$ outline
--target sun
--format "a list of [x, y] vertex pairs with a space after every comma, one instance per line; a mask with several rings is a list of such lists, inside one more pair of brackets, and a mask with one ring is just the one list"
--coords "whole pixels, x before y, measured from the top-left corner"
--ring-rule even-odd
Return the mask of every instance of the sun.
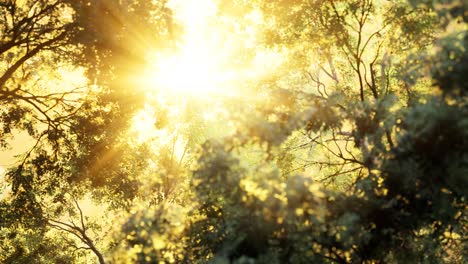
[[176, 93], [188, 93], [192, 95], [204, 95], [215, 92], [220, 85], [222, 73], [217, 70], [216, 61], [210, 58], [210, 54], [204, 54], [203, 49], [199, 49], [195, 46], [184, 47], [183, 53], [177, 55], [159, 59], [157, 64], [149, 68], [148, 78], [147, 83], [152, 87], [165, 92]]
[[179, 42], [176, 54], [158, 54], [149, 56], [150, 64], [145, 73], [144, 82], [146, 86], [160, 91], [179, 94], [204, 95], [218, 91], [223, 82], [226, 78], [226, 74], [220, 71], [220, 58], [219, 43], [215, 43], [210, 37], [213, 33], [212, 28], [210, 28], [210, 21], [216, 14], [217, 7], [213, 0], [201, 0], [195, 1], [173, 0], [168, 3], [175, 12], [175, 18], [184, 26], [184, 35], [180, 44]]
[[[216, 34], [220, 34], [218, 29], [213, 28], [213, 22], [216, 18], [217, 10], [216, 0], [170, 0], [168, 5], [174, 12], [174, 18], [184, 29], [174, 52], [169, 53], [165, 50], [145, 50], [146, 66], [136, 77], [136, 81], [145, 92], [145, 107], [134, 115], [129, 132], [136, 137], [136, 142], [140, 144], [145, 142], [158, 141], [168, 138], [179, 126], [157, 127], [158, 123], [156, 105], [169, 109], [168, 112], [172, 120], [177, 120], [180, 116], [175, 112], [183, 112], [186, 102], [192, 100], [211, 100], [227, 93], [226, 85], [233, 77], [221, 67], [223, 60], [224, 52]], [[206, 111], [211, 109], [207, 104]]]
[[[197, 113], [208, 123], [215, 123], [224, 119], [217, 117], [230, 115], [228, 108], [233, 101], [242, 100], [252, 100], [255, 96], [255, 90], [249, 87], [249, 81], [264, 78], [270, 71], [274, 71], [282, 62], [282, 51], [270, 50], [259, 45], [262, 36], [256, 36], [262, 25], [262, 15], [257, 10], [245, 15], [246, 21], [231, 22], [224, 20], [222, 11], [218, 12], [217, 0], [169, 0], [169, 8], [173, 10], [174, 19], [183, 27], [183, 35], [179, 36], [175, 51], [144, 49], [146, 62], [144, 68], [135, 76], [131, 76], [145, 94], [144, 101], [146, 106], [135, 114], [130, 131], [135, 135], [137, 143], [156, 141], [166, 138], [170, 130], [176, 131], [179, 125], [183, 128], [184, 114], [194, 110], [189, 107], [201, 104], [203, 109], [198, 109]], [[158, 126], [158, 114], [163, 108], [172, 114], [168, 117], [170, 125], [166, 126]], [[249, 25], [244, 27], [242, 23]]]

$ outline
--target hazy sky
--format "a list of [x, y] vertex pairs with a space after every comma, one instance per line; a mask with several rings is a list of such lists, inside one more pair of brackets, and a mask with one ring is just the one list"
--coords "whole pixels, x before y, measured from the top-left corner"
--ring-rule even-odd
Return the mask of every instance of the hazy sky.
[[23, 154], [31, 148], [34, 141], [26, 133], [22, 132], [23, 133], [16, 133], [14, 139], [10, 141], [10, 149], [4, 149], [0, 150], [0, 174], [2, 174], [2, 168], [5, 169], [14, 164], [15, 160], [15, 156]]

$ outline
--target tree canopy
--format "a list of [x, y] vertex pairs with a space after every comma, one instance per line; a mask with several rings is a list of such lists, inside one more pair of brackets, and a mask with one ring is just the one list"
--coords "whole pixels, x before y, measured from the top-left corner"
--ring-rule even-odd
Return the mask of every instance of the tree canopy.
[[466, 1], [295, 0], [255, 1], [110, 0], [6, 0], [0, 3], [0, 151], [28, 148], [14, 157], [15, 161], [0, 171], [0, 263], [463, 263], [467, 262], [468, 118], [468, 14]]

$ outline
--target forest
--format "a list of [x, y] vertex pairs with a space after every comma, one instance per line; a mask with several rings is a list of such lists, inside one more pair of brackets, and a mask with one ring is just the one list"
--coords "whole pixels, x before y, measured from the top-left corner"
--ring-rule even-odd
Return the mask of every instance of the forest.
[[212, 263], [216, 264], [349, 263], [468, 263], [468, 2], [461, 0], [49, 0], [0, 0], [0, 264], [60, 263]]

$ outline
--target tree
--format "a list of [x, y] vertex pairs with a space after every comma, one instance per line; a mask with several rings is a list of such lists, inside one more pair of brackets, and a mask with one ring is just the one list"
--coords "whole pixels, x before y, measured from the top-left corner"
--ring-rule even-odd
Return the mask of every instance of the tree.
[[[147, 63], [145, 55], [149, 48], [170, 49], [180, 34], [165, 1], [58, 1], [8, 1], [0, 5], [3, 57], [0, 97], [2, 101], [3, 147], [16, 130], [26, 130], [36, 141], [15, 167], [8, 169], [0, 202], [1, 261], [6, 263], [85, 262], [91, 257], [101, 263], [200, 263], [331, 263], [466, 262], [466, 202], [468, 155], [466, 80], [467, 60], [466, 3], [456, 0], [440, 3], [432, 1], [282, 1], [231, 1], [220, 12], [219, 23], [224, 23], [246, 35], [255, 32], [264, 41], [260, 47], [245, 45], [239, 65], [247, 66], [256, 60], [256, 53], [273, 54], [282, 62], [266, 76], [236, 80], [241, 89], [254, 91], [241, 95], [249, 98], [222, 97], [194, 100], [179, 108], [151, 100], [138, 78]], [[84, 72], [83, 87], [60, 90], [50, 80], [66, 68]], [[132, 128], [139, 113], [155, 116], [156, 123], [143, 143], [132, 137]], [[211, 123], [202, 118], [201, 111], [206, 104], [218, 104], [233, 113]], [[97, 203], [100, 214], [91, 217], [84, 205], [90, 201]], [[237, 126], [235, 133], [216, 132], [235, 122]], [[28, 62], [45, 60], [55, 63], [32, 64]], [[46, 94], [38, 88], [49, 88]]]
[[[405, 90], [431, 84], [426, 82], [415, 84], [415, 75], [402, 65], [392, 82], [384, 68], [378, 76], [374, 66], [386, 67], [385, 56], [380, 55], [384, 44], [383, 29], [363, 33], [364, 23], [376, 9], [371, 1], [355, 3], [334, 1], [310, 2], [294, 1], [290, 12], [279, 9], [276, 3], [264, 3], [269, 12], [278, 12], [279, 20], [286, 24], [284, 33], [280, 27], [277, 35], [291, 41], [318, 35], [310, 45], [317, 44], [327, 58], [327, 47], [334, 47], [343, 52], [349, 67], [343, 69], [343, 76], [356, 76], [357, 81], [341, 87], [337, 83], [335, 90], [346, 94], [328, 96], [322, 91], [306, 98], [313, 102], [312, 111], [292, 112], [276, 121], [266, 121], [273, 114], [279, 116], [286, 111], [277, 105], [266, 111], [266, 117], [245, 131], [238, 145], [236, 140], [207, 145], [199, 161], [200, 168], [195, 172], [194, 184], [200, 203], [198, 212], [205, 216], [191, 226], [195, 259], [207, 255], [220, 262], [299, 262], [416, 262], [463, 262], [463, 235], [466, 231], [466, 222], [463, 218], [466, 193], [456, 186], [467, 186], [462, 176], [466, 170], [465, 151], [466, 136], [464, 125], [466, 107], [464, 96], [465, 82], [459, 77], [466, 66], [465, 52], [466, 28], [460, 11], [465, 5], [455, 1], [450, 5], [438, 7], [440, 19], [459, 29], [435, 41], [440, 53], [433, 55], [419, 54], [418, 61], [430, 62], [433, 84], [443, 91], [442, 95], [427, 95], [420, 101], [414, 98], [415, 90], [408, 93], [407, 107], [396, 111], [388, 110], [396, 103], [381, 95], [388, 93], [399, 94], [396, 85], [408, 85]], [[298, 129], [312, 132], [331, 131], [333, 148], [324, 145], [325, 149], [338, 158], [362, 166], [349, 192], [337, 192], [324, 189], [307, 176], [287, 175], [286, 185], [267, 154], [256, 168], [241, 167], [243, 157], [236, 154], [247, 144], [267, 144], [266, 152], [271, 153]], [[426, 35], [425, 23], [434, 20], [432, 11], [419, 4], [414, 8], [399, 3], [390, 9], [384, 22], [416, 19], [423, 24], [411, 28], [406, 24], [396, 24], [394, 30], [402, 28], [410, 40], [422, 33]], [[325, 60], [329, 68], [320, 67], [336, 83], [344, 82], [337, 75], [333, 60]], [[347, 137], [343, 140], [354, 142], [356, 148], [345, 155], [341, 148], [348, 150], [347, 145], [339, 147], [337, 135]], [[365, 50], [374, 38], [375, 51], [366, 64]], [[416, 73], [424, 74], [424, 64], [416, 64]], [[312, 75], [312, 79], [321, 90], [326, 87]], [[351, 132], [341, 130], [350, 120], [352, 125]], [[323, 44], [325, 34], [330, 37], [328, 46]], [[302, 20], [306, 20], [313, 25], [308, 28]], [[319, 143], [320, 134], [311, 141]], [[390, 31], [388, 40], [395, 41]], [[393, 45], [395, 52], [404, 52]], [[398, 79], [404, 73], [408, 79]], [[449, 6], [453, 7], [452, 11], [443, 10]], [[428, 14], [427, 20], [419, 18]], [[334, 166], [330, 161], [324, 166]], [[401, 58], [412, 55], [403, 53]], [[312, 2], [315, 8], [308, 8]]]
[[[59, 247], [70, 252], [63, 259], [79, 259], [80, 255], [74, 253], [76, 249], [90, 250], [104, 263], [102, 251], [96, 247], [86, 230], [93, 229], [97, 232], [98, 228], [85, 222], [77, 200], [92, 194], [107, 193], [108, 200], [133, 199], [135, 195], [135, 184], [119, 166], [109, 166], [113, 163], [119, 165], [126, 157], [114, 154], [129, 145], [121, 143], [133, 114], [141, 103], [141, 94], [138, 89], [126, 89], [133, 74], [144, 66], [142, 50], [171, 34], [170, 10], [166, 8], [164, 1], [155, 2], [113, 3], [109, 1], [10, 1], [0, 4], [1, 30], [0, 54], [3, 58], [0, 81], [2, 109], [1, 122], [3, 127], [1, 138], [3, 148], [8, 145], [8, 136], [16, 135], [16, 130], [25, 130], [36, 142], [15, 167], [8, 170], [4, 184], [10, 187], [10, 191], [2, 195], [1, 209], [2, 215], [2, 239], [6, 240], [0, 256], [1, 261], [18, 262], [37, 260], [38, 254], [42, 256], [51, 249], [43, 243], [64, 243]], [[85, 77], [69, 88], [60, 87], [60, 79], [68, 69], [72, 72], [85, 73]], [[79, 223], [63, 221], [64, 207], [73, 211], [73, 204], [79, 212]], [[136, 35], [136, 27], [148, 28], [146, 40]], [[64, 231], [66, 237], [51, 236], [51, 228]], [[80, 241], [71, 239], [66, 236], [77, 237]], [[73, 199], [66, 199], [67, 192]], [[28, 236], [36, 240], [32, 243]], [[142, 45], [136, 46], [137, 40]]]

